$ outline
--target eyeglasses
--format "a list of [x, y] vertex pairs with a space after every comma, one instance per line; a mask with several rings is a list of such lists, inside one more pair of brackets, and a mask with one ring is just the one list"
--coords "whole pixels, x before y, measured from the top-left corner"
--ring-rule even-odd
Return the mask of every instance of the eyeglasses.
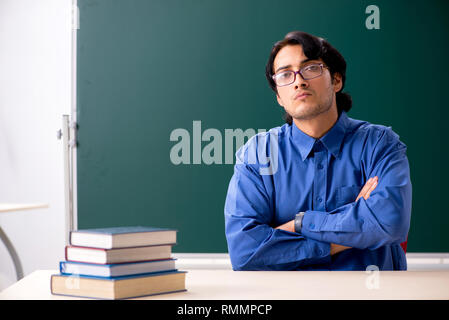
[[323, 74], [323, 68], [329, 68], [322, 63], [318, 63], [314, 64], [310, 64], [301, 68], [299, 71], [294, 71], [290, 70], [281, 72], [272, 76], [273, 79], [277, 86], [286, 86], [291, 84], [295, 82], [297, 73], [298, 75], [299, 73], [304, 80], [310, 80], [318, 77]]

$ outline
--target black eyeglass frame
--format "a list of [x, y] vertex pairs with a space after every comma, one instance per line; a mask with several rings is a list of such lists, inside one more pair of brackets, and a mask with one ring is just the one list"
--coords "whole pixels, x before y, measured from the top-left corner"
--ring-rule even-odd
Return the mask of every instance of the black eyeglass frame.
[[[281, 72], [273, 75], [272, 78], [276, 85], [276, 86], [281, 87], [290, 85], [296, 81], [296, 75], [298, 74], [305, 80], [309, 80], [314, 79], [321, 76], [323, 73], [323, 68], [330, 69], [323, 63], [313, 63], [305, 66], [301, 68], [297, 71], [290, 70], [284, 71]], [[294, 74], [293, 81], [287, 84], [282, 85], [278, 85], [276, 80], [276, 76], [286, 73], [292, 73]], [[303, 73], [302, 73], [304, 69], [305, 69], [311, 66], [320, 66], [320, 74], [316, 76], [309, 78], [304, 77]]]

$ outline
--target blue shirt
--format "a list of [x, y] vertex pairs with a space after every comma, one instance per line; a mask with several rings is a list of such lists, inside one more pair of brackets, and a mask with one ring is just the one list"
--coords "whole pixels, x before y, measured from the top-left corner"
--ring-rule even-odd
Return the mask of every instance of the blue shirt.
[[[237, 151], [234, 173], [230, 181], [225, 206], [225, 227], [229, 253], [234, 270], [366, 270], [368, 266], [375, 266], [381, 270], [407, 270], [405, 254], [399, 243], [406, 241], [410, 224], [412, 193], [408, 160], [406, 154], [406, 146], [391, 128], [349, 118], [344, 110], [331, 129], [320, 139], [313, 138], [304, 133], [294, 124], [287, 124], [256, 135]], [[296, 213], [305, 211], [300, 234], [275, 228], [295, 218]], [[369, 178], [378, 176], [378, 185], [366, 201], [363, 197], [355, 201], [361, 189]], [[330, 243], [348, 246], [352, 248], [330, 256]]]

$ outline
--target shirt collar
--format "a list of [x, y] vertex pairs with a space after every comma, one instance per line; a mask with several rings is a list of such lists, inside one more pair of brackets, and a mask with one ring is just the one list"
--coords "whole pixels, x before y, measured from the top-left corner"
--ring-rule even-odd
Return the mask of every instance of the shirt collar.
[[312, 150], [314, 145], [319, 139], [323, 144], [334, 157], [337, 157], [340, 151], [342, 141], [345, 135], [348, 124], [348, 118], [346, 112], [342, 111], [338, 119], [331, 129], [322, 137], [318, 139], [311, 137], [299, 129], [293, 121], [292, 124], [292, 138], [295, 143], [299, 148], [300, 153], [303, 161], [306, 159]]

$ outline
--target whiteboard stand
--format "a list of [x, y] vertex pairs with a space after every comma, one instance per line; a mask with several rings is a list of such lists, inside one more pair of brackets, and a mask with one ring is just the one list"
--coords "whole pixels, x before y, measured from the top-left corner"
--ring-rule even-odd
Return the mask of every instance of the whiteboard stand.
[[64, 184], [65, 206], [65, 229], [66, 243], [68, 246], [70, 232], [75, 229], [74, 217], [73, 184], [73, 150], [76, 146], [76, 140], [75, 135], [77, 126], [75, 122], [70, 122], [70, 115], [63, 115], [62, 128], [57, 134], [58, 138], [63, 140], [64, 173]]

